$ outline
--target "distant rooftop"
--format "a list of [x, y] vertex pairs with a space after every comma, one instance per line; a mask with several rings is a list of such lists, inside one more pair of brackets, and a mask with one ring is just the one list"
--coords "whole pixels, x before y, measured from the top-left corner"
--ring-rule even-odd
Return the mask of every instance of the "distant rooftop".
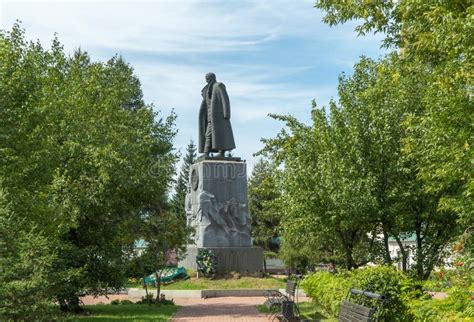
[[[415, 242], [416, 240], [416, 234], [414, 233], [410, 234], [409, 234], [401, 236], [400, 239], [401, 241], [410, 242]], [[387, 239], [391, 242], [395, 242], [397, 240], [393, 237], [389, 237], [389, 239]]]
[[146, 246], [146, 244], [145, 240], [141, 239], [137, 240], [136, 240], [134, 244], [134, 248], [145, 248]]

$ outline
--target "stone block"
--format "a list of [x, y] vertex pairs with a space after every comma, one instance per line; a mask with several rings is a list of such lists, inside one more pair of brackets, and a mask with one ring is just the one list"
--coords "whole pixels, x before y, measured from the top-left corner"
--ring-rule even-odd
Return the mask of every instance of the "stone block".
[[[210, 249], [216, 256], [217, 260], [217, 269], [218, 273], [227, 273], [233, 271], [245, 274], [257, 273], [263, 271], [263, 250], [259, 247], [206, 247], [206, 249]], [[178, 265], [195, 270], [197, 270], [196, 259], [199, 247], [189, 246], [187, 249], [187, 256]]]
[[252, 246], [250, 231], [250, 221], [248, 208], [246, 163], [238, 158], [202, 158], [191, 166], [185, 205], [188, 225], [195, 229], [194, 244], [187, 247], [187, 256], [178, 264], [197, 271], [196, 258], [198, 249], [202, 248], [209, 249], [216, 255], [218, 264], [218, 273], [224, 273], [234, 271], [242, 273], [254, 273], [263, 271], [263, 258], [262, 249]]
[[247, 199], [247, 182], [246, 163], [241, 161], [222, 161], [204, 160], [190, 166], [190, 177], [188, 191], [186, 198], [186, 211], [189, 225], [195, 228], [195, 245], [199, 247], [251, 247], [250, 224]]

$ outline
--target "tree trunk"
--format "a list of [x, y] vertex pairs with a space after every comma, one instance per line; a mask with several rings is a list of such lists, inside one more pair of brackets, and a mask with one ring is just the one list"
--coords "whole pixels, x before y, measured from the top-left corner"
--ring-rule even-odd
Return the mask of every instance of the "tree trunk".
[[346, 265], [347, 269], [350, 270], [354, 268], [357, 268], [357, 265], [356, 265], [352, 255], [353, 251], [352, 246], [350, 245], [345, 245], [345, 249]]
[[146, 276], [144, 276], [143, 279], [143, 285], [145, 289], [146, 297], [147, 301], [148, 299], [148, 292], [147, 285], [145, 281]]
[[[340, 238], [342, 242], [345, 252], [345, 260], [347, 269], [350, 270], [357, 267], [353, 258], [353, 241], [354, 239], [352, 235], [351, 238], [347, 238], [343, 232], [339, 232]], [[350, 243], [348, 240], [346, 239], [350, 239]], [[350, 234], [353, 235], [353, 233]]]
[[381, 228], [383, 229], [384, 255], [384, 260], [386, 264], [392, 264], [392, 259], [390, 254], [389, 243], [389, 236], [385, 228], [386, 227]]
[[422, 247], [421, 226], [421, 224], [417, 222], [415, 231], [416, 233], [416, 267], [417, 277], [418, 277], [420, 281], [422, 281], [424, 276], [424, 268], [423, 270], [424, 262], [423, 264], [424, 259]]
[[402, 271], [405, 272], [407, 271], [407, 266], [408, 254], [403, 245], [398, 235], [396, 235], [395, 238], [400, 249], [400, 251], [402, 255]]
[[157, 270], [159, 271], [155, 271], [156, 281], [157, 290], [156, 303], [159, 303], [160, 301], [161, 282], [161, 270]]
[[80, 305], [80, 301], [79, 297], [75, 295], [72, 295], [67, 298], [64, 298], [58, 299], [60, 306], [61, 311], [66, 312], [73, 312], [77, 314], [83, 312], [83, 308]]

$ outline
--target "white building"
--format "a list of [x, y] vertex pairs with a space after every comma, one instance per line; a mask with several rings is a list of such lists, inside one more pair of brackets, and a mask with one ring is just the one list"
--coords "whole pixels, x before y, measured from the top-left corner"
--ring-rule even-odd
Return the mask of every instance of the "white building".
[[[416, 246], [416, 236], [417, 235], [413, 234], [401, 239], [401, 243], [404, 249], [408, 253], [407, 264], [407, 268], [415, 264], [414, 254], [414, 250]], [[399, 246], [395, 238], [390, 237], [388, 241], [390, 255], [398, 269], [402, 270], [402, 254]]]

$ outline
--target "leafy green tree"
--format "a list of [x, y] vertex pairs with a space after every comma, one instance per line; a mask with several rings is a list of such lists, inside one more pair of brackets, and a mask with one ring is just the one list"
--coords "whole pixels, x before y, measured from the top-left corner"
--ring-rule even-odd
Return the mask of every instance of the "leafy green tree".
[[437, 206], [440, 210], [451, 211], [459, 214], [459, 223], [465, 226], [472, 226], [474, 222], [473, 184], [472, 151], [472, 126], [473, 122], [471, 89], [472, 85], [473, 56], [472, 35], [472, 16], [474, 12], [474, 5], [469, 1], [450, 1], [428, 2], [412, 0], [394, 1], [377, 1], [361, 5], [357, 3], [337, 0], [320, 0], [314, 5], [327, 13], [323, 21], [332, 25], [343, 23], [353, 19], [359, 19], [363, 22], [355, 28], [360, 36], [370, 32], [383, 32], [385, 35], [384, 46], [398, 48], [403, 59], [415, 70], [423, 66], [429, 76], [426, 82], [421, 99], [423, 103], [423, 110], [407, 119], [406, 124], [411, 133], [405, 140], [405, 153], [416, 161], [417, 175], [423, 179], [425, 192], [434, 193], [440, 196]]
[[249, 208], [252, 224], [252, 235], [254, 243], [268, 250], [272, 249], [271, 240], [279, 235], [279, 229], [281, 214], [278, 204], [278, 200], [281, 196], [281, 193], [277, 181], [276, 183], [278, 169], [268, 160], [260, 158], [254, 167], [249, 182], [248, 190], [249, 198]]
[[[419, 161], [406, 153], [406, 147], [404, 143], [412, 137], [413, 133], [406, 125], [406, 121], [414, 116], [424, 112], [426, 104], [423, 100], [427, 83], [431, 81], [429, 71], [424, 64], [415, 65], [411, 62], [399, 58], [397, 54], [392, 54], [376, 63], [362, 59], [355, 67], [354, 75], [349, 80], [341, 80], [339, 93], [341, 98], [340, 102], [347, 111], [359, 139], [354, 142], [363, 147], [364, 171], [361, 175], [367, 175], [371, 178], [370, 190], [375, 200], [373, 216], [379, 224], [379, 228], [383, 236], [383, 255], [385, 263], [390, 263], [392, 259], [388, 250], [388, 237], [392, 235], [398, 243], [402, 254], [402, 262], [404, 270], [408, 269], [407, 263], [408, 251], [401, 241], [404, 235], [415, 234], [417, 243], [415, 250], [416, 263], [415, 267], [416, 275], [422, 279], [427, 278], [435, 265], [439, 263], [449, 242], [460, 231], [456, 222], [458, 214], [449, 209], [439, 207], [441, 195], [427, 189], [427, 183], [419, 175]], [[372, 81], [361, 77], [372, 74]], [[341, 91], [341, 87], [348, 89]]]
[[155, 302], [159, 302], [161, 289], [161, 277], [163, 270], [176, 264], [175, 261], [179, 259], [185, 252], [189, 231], [182, 221], [182, 217], [165, 209], [150, 211], [144, 215], [144, 220], [142, 230], [141, 228], [143, 238], [146, 244], [146, 250], [137, 259], [143, 269], [143, 273], [147, 275], [151, 273], [155, 273], [157, 292]]
[[25, 225], [25, 221], [13, 215], [8, 206], [4, 192], [0, 189], [0, 320], [36, 320], [50, 317], [50, 305], [53, 295], [51, 274], [53, 270], [52, 266], [56, 256], [48, 243], [48, 239], [41, 235], [38, 229], [20, 228]]
[[345, 130], [340, 114], [334, 103], [329, 114], [332, 120], [331, 127], [324, 111], [317, 108], [314, 103], [313, 108], [313, 126], [306, 126], [290, 116], [273, 116], [285, 122], [288, 129], [282, 130], [276, 139], [264, 140], [266, 146], [263, 152], [273, 157], [275, 161], [284, 166], [281, 177], [283, 196], [281, 200], [283, 248], [294, 249], [289, 254], [299, 262], [304, 262], [310, 265], [322, 260], [337, 262], [344, 262], [349, 269], [357, 267], [367, 261], [366, 252], [360, 251], [370, 245], [366, 232], [371, 230], [368, 224], [366, 206], [368, 207], [367, 194], [359, 193], [367, 190], [363, 180], [348, 180], [347, 175], [356, 173], [350, 169], [354, 166], [350, 157], [341, 158], [350, 150], [344, 148], [351, 145], [345, 138]]
[[186, 153], [183, 159], [183, 163], [181, 167], [181, 171], [179, 174], [175, 187], [175, 193], [173, 197], [172, 202], [173, 211], [182, 218], [184, 223], [186, 222], [185, 207], [185, 198], [187, 191], [189, 176], [189, 170], [190, 166], [196, 162], [197, 153], [196, 147], [193, 141], [191, 140], [188, 145], [186, 149]]
[[322, 21], [332, 26], [358, 19], [363, 22], [354, 28], [360, 37], [371, 32], [381, 32], [385, 34], [384, 45], [390, 47], [403, 48], [406, 54], [419, 56], [425, 60], [432, 61], [449, 60], [455, 58], [470, 59], [462, 56], [472, 49], [470, 35], [473, 27], [468, 23], [474, 9], [472, 3], [466, 0], [454, 1], [422, 2], [414, 0], [392, 1], [377, 1], [361, 4], [355, 1], [331, 0], [318, 0], [315, 4], [316, 8], [323, 10], [326, 14]]
[[39, 43], [28, 43], [21, 28], [16, 24], [11, 31], [0, 33], [0, 85], [1, 123], [0, 175], [8, 195], [8, 202], [14, 216], [24, 216], [25, 230], [36, 227], [38, 234], [46, 237], [54, 255], [54, 295], [63, 310], [80, 311], [78, 295], [86, 293], [100, 294], [110, 287], [122, 286], [128, 252], [141, 234], [142, 212], [166, 209], [167, 197], [171, 185], [176, 157], [171, 144], [175, 134], [174, 115], [163, 118], [153, 111], [153, 107], [143, 103], [139, 81], [133, 74], [133, 69], [118, 56], [104, 63], [91, 61], [87, 53], [77, 51], [68, 58], [56, 38], [49, 50], [43, 49]]
[[405, 125], [407, 120], [424, 112], [425, 104], [422, 99], [427, 83], [431, 78], [422, 64], [415, 70], [413, 64], [408, 64], [395, 53], [379, 61], [362, 58], [354, 68], [354, 73], [349, 77], [342, 75], [339, 81], [339, 103], [332, 101], [327, 111], [313, 106], [312, 114], [313, 124], [308, 127], [290, 116], [273, 116], [287, 124], [276, 139], [265, 140], [266, 146], [263, 152], [274, 157], [283, 167], [281, 178], [283, 196], [281, 206], [284, 216], [282, 223], [284, 253], [288, 258], [309, 264], [316, 261], [344, 262], [347, 268], [356, 268], [370, 261], [391, 263], [393, 259], [388, 248], [388, 237], [395, 237], [402, 251], [402, 260], [406, 271], [409, 251], [402, 243], [403, 236], [416, 234], [415, 273], [421, 279], [425, 279], [437, 263], [442, 259], [443, 251], [459, 230], [456, 220], [459, 216], [455, 212], [438, 207], [441, 196], [426, 188], [424, 180], [420, 177], [417, 160], [405, 152], [407, 138], [412, 137], [411, 129]]

